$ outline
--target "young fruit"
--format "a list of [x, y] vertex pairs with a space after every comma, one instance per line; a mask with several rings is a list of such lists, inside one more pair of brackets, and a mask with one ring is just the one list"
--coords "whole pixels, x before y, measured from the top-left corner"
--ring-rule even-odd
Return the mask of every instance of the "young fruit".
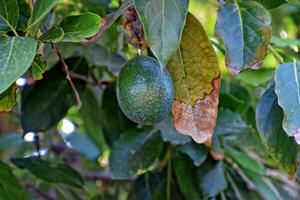
[[139, 57], [136, 57], [129, 61], [122, 69], [119, 75], [117, 83], [117, 98], [121, 109], [126, 116], [131, 120], [139, 124], [150, 125], [160, 122], [170, 113], [173, 101], [173, 86], [171, 78], [166, 68], [162, 70], [157, 60], [150, 57]]

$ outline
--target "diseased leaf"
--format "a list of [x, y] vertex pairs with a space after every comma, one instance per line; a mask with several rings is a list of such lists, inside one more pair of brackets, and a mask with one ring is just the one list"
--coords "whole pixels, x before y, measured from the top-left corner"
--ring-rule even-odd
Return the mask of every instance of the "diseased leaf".
[[150, 0], [134, 0], [134, 5], [138, 14], [143, 25], [147, 41], [153, 53], [158, 60], [162, 68], [164, 68], [172, 55], [178, 47], [180, 40], [188, 8], [189, 0]]
[[110, 167], [114, 177], [119, 178], [125, 178], [136, 174], [140, 170], [146, 170], [152, 164], [159, 154], [163, 144], [162, 140], [161, 140], [159, 131], [158, 131], [150, 127], [146, 128], [140, 129], [137, 128], [129, 130], [123, 133], [117, 141], [115, 141], [112, 147], [110, 157]]
[[185, 135], [179, 134], [173, 126], [172, 117], [170, 116], [164, 119], [164, 120], [157, 124], [155, 124], [155, 127], [160, 130], [162, 137], [163, 141], [165, 142], [169, 142], [175, 145], [190, 143], [191, 139], [190, 137]]
[[226, 64], [230, 73], [236, 75], [247, 68], [251, 68], [255, 69], [259, 68], [259, 63], [263, 60], [267, 53], [267, 47], [271, 39], [271, 29], [270, 24], [271, 20], [270, 15], [264, 7], [255, 1], [248, 1], [228, 0], [220, 5], [220, 9], [218, 11], [218, 17], [215, 31], [216, 35], [222, 39], [224, 43], [226, 51]]
[[31, 69], [33, 78], [36, 80], [41, 80], [43, 78], [43, 74], [45, 71], [47, 67], [47, 63], [46, 62], [41, 56], [42, 55], [36, 55], [32, 63]]
[[85, 38], [90, 37], [97, 33], [100, 28], [101, 18], [96, 14], [88, 12], [80, 15], [69, 16], [63, 20], [61, 24], [59, 26], [63, 29], [64, 33], [63, 41], [66, 42], [79, 42]]
[[32, 28], [36, 25], [39, 26], [41, 22], [42, 21], [43, 21], [46, 16], [51, 10], [54, 6], [57, 0], [37, 0], [34, 6], [34, 8], [32, 16], [30, 20], [29, 25], [27, 28], [27, 30], [31, 29]]
[[18, 2], [15, 0], [3, 0], [1, 1], [0, 2], [0, 31], [7, 31], [14, 30], [16, 27], [18, 22], [19, 16], [19, 9]]
[[[293, 63], [288, 63], [280, 65], [276, 70], [275, 75], [275, 92], [278, 97], [278, 103], [283, 109], [285, 116], [283, 120], [283, 128], [286, 133], [290, 136], [294, 136], [296, 138], [300, 136], [300, 63], [295, 62]], [[300, 140], [299, 142], [295, 141], [300, 145]]]
[[284, 116], [282, 108], [278, 104], [278, 99], [275, 93], [275, 84], [272, 84], [265, 92], [261, 98], [256, 110], [256, 120], [257, 128], [260, 133], [264, 139], [270, 151], [273, 158], [287, 173], [291, 175], [295, 174], [297, 167], [297, 160], [298, 148], [296, 143], [293, 138], [288, 136], [284, 131], [282, 127], [282, 123]]
[[37, 41], [32, 38], [26, 37], [6, 37], [4, 38], [0, 38], [0, 53], [1, 51], [0, 58], [0, 94], [10, 87], [19, 77], [25, 73], [30, 66], [34, 58], [37, 45]]
[[[60, 65], [55, 67], [51, 70], [47, 72], [42, 80], [38, 81], [32, 86], [28, 86], [24, 88], [22, 92], [21, 109], [21, 122], [24, 132], [35, 132], [44, 131], [50, 128], [55, 125], [65, 116], [67, 112], [70, 107], [76, 104], [76, 99], [67, 79], [65, 78], [65, 74], [59, 69]], [[74, 69], [87, 67], [87, 62], [83, 59], [72, 58], [65, 61], [69, 67]], [[84, 82], [72, 80], [75, 82], [77, 89], [81, 94], [84, 90]]]
[[60, 27], [53, 27], [42, 35], [40, 36], [42, 37], [38, 38], [44, 42], [51, 42], [55, 43], [59, 42], [63, 39], [64, 35], [64, 32], [62, 28]]
[[185, 154], [190, 157], [190, 158], [193, 162], [194, 165], [198, 167], [206, 160], [208, 152], [206, 147], [204, 145], [193, 143], [189, 143], [184, 145], [179, 148], [181, 152]]
[[11, 159], [11, 162], [19, 168], [29, 170], [32, 174], [41, 179], [47, 182], [56, 183], [60, 183], [79, 188], [83, 188], [84, 184], [84, 181], [80, 174], [68, 165], [60, 163], [61, 164], [55, 164], [42, 160], [38, 158], [31, 157], [29, 158], [15, 158]]
[[215, 53], [205, 32], [201, 24], [195, 17], [188, 13], [180, 45], [179, 48], [170, 60], [167, 66], [173, 80], [175, 88], [175, 99], [172, 110], [174, 125], [178, 132], [186, 135], [190, 135], [196, 142], [201, 143], [206, 142], [210, 143], [216, 122], [218, 99], [218, 94], [220, 83], [219, 70]]
[[258, 2], [262, 4], [265, 8], [269, 9], [273, 9], [278, 7], [288, 2], [285, 0], [255, 0]]
[[21, 199], [19, 200], [25, 199], [25, 194], [21, 186], [18, 182], [14, 175], [13, 176], [12, 170], [9, 168], [10, 167], [0, 160], [0, 199], [11, 200]]
[[16, 102], [17, 95], [16, 91], [17, 89], [16, 85], [13, 85], [4, 92], [0, 94], [0, 113], [3, 112], [7, 112], [11, 111], [11, 109], [15, 106]]

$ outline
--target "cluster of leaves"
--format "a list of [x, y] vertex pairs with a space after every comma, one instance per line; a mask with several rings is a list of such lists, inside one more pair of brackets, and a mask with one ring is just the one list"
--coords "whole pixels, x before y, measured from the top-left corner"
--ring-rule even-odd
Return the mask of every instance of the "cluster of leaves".
[[[272, 37], [271, 20], [269, 10], [293, 1], [243, 0], [219, 1], [215, 34], [224, 44], [208, 37], [202, 25], [188, 10], [189, 0], [126, 0], [121, 2], [101, 0], [36, 0], [5, 0], [0, 3], [0, 112], [10, 112], [0, 119], [0, 178], [0, 199], [114, 199], [229, 199], [298, 199], [300, 189], [298, 180], [288, 181], [286, 174], [299, 180], [300, 171], [296, 174], [299, 150], [300, 126], [300, 64], [295, 60], [300, 57], [296, 53], [284, 54], [300, 44], [299, 40], [284, 40], [278, 37]], [[174, 82], [175, 96], [172, 112], [168, 118], [156, 125], [143, 127], [128, 120], [119, 109], [115, 92], [116, 77], [122, 65], [139, 52], [134, 47], [147, 48], [147, 52], [158, 60], [161, 66], [168, 69]], [[230, 73], [237, 76], [234, 80], [228, 75], [221, 78], [217, 57], [222, 51], [225, 55], [226, 65]], [[270, 50], [280, 66], [272, 66], [277, 70], [270, 69], [250, 70], [259, 68]], [[5, 119], [13, 124], [6, 128]], [[293, 4], [293, 8], [300, 12], [299, 6]], [[21, 81], [25, 82], [25, 86], [15, 85]], [[282, 62], [292, 60], [291, 64]]]

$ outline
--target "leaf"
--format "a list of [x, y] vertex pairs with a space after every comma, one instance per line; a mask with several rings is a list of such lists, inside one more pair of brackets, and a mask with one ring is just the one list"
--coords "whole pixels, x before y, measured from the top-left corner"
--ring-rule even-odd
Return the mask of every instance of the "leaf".
[[194, 165], [198, 167], [206, 160], [208, 152], [206, 147], [204, 145], [193, 143], [189, 143], [184, 145], [179, 148], [180, 152], [184, 153], [185, 154], [190, 157], [191, 160], [193, 161]]
[[284, 117], [282, 108], [278, 104], [278, 99], [275, 93], [275, 84], [272, 84], [265, 92], [261, 98], [257, 106], [256, 113], [256, 120], [257, 128], [264, 140], [267, 145], [270, 152], [274, 160], [288, 173], [292, 175], [296, 172], [297, 168], [297, 160], [298, 148], [296, 143], [293, 138], [289, 137], [284, 131], [282, 127], [282, 121]]
[[178, 132], [186, 135], [190, 135], [196, 142], [201, 143], [206, 142], [210, 143], [216, 122], [217, 112], [218, 98], [219, 82], [220, 84], [219, 71], [216, 55], [202, 26], [196, 18], [190, 14], [188, 14], [179, 49], [177, 51], [172, 57], [167, 66], [173, 80], [175, 88], [175, 99], [172, 110], [174, 125]]
[[241, 134], [245, 134], [250, 132], [251, 131], [251, 127], [248, 125], [246, 123], [241, 117], [238, 113], [235, 113], [227, 109], [223, 110], [219, 110], [218, 116], [216, 129], [215, 130], [215, 134], [218, 135], [226, 135]]
[[29, 170], [32, 174], [41, 179], [47, 182], [54, 183], [60, 183], [79, 188], [83, 188], [84, 184], [84, 181], [80, 174], [68, 165], [60, 163], [58, 164], [49, 163], [48, 161], [45, 161], [38, 158], [30, 157], [28, 158], [15, 158], [11, 159], [11, 162], [19, 168], [21, 169], [25, 169]]
[[43, 74], [46, 70], [47, 66], [47, 62], [43, 59], [41, 55], [37, 54], [39, 55], [36, 55], [32, 63], [31, 69], [33, 78], [36, 80], [41, 80], [43, 78]]
[[19, 17], [19, 8], [18, 4], [16, 0], [3, 0], [1, 1], [0, 2], [0, 31], [10, 31], [11, 29], [13, 32], [17, 25]]
[[[76, 104], [76, 99], [69, 83], [65, 77], [65, 74], [59, 69], [60, 65], [52, 69], [45, 74], [44, 79], [38, 81], [32, 86], [28, 86], [24, 88], [22, 93], [21, 108], [22, 113], [21, 116], [21, 122], [24, 132], [37, 132], [44, 131], [50, 128], [55, 125], [65, 116], [67, 112], [70, 107]], [[75, 69], [79, 67], [83, 68], [88, 66], [84, 59], [71, 58], [71, 59], [66, 60], [67, 65], [71, 68]], [[82, 93], [84, 90], [84, 83], [78, 81], [74, 81], [79, 92]]]
[[51, 42], [55, 43], [59, 42], [63, 39], [64, 35], [64, 32], [62, 28], [60, 27], [53, 27], [42, 35], [41, 36], [39, 39], [44, 42]]
[[225, 147], [226, 154], [231, 157], [234, 161], [244, 169], [255, 173], [262, 176], [266, 174], [266, 172], [264, 167], [262, 164], [248, 156], [246, 153], [240, 150], [234, 149], [231, 147], [227, 145]]
[[184, 197], [189, 200], [200, 200], [201, 196], [196, 185], [196, 181], [195, 181], [193, 172], [194, 172], [192, 163], [190, 162], [189, 161], [186, 157], [179, 153], [175, 153], [174, 157], [173, 158], [174, 167], [177, 180], [177, 182]]
[[243, 81], [243, 82], [255, 87], [257, 87], [269, 81], [273, 78], [274, 75], [273, 70], [267, 70], [262, 69], [258, 70], [250, 70], [244, 71], [244, 72], [239, 74], [236, 78], [239, 80]]
[[272, 36], [272, 38], [271, 43], [278, 47], [285, 48], [283, 47], [298, 46], [300, 45], [300, 39], [283, 39], [279, 37], [275, 36]]
[[25, 0], [17, 0], [19, 8], [19, 15], [18, 24], [16, 28], [18, 30], [25, 32], [25, 30], [27, 27], [27, 22], [30, 17], [31, 13], [31, 10], [29, 5], [27, 1]]
[[275, 76], [275, 92], [278, 97], [278, 103], [283, 109], [285, 116], [283, 120], [283, 128], [286, 133], [290, 136], [295, 136], [295, 139], [300, 133], [300, 63], [293, 62], [295, 63], [286, 63], [281, 65], [276, 69]]
[[258, 2], [262, 4], [265, 8], [269, 9], [273, 9], [278, 7], [288, 2], [285, 0], [274, 0], [276, 1], [272, 0], [255, 0]]
[[101, 20], [100, 16], [96, 15], [96, 14], [88, 12], [80, 15], [69, 16], [63, 20], [61, 24], [59, 26], [63, 29], [64, 33], [64, 36], [63, 41], [66, 42], [79, 42], [83, 39], [89, 37], [90, 37], [97, 33], [100, 28], [100, 24]]
[[10, 168], [10, 167], [0, 160], [0, 199], [11, 200], [21, 199], [25, 199], [25, 194], [21, 186], [13, 174], [11, 169]]
[[40, 24], [40, 22], [44, 20], [44, 19], [51, 10], [54, 7], [57, 0], [37, 0], [34, 6], [34, 8], [32, 16], [28, 27], [27, 28], [28, 31], [30, 29], [37, 25], [38, 27]]
[[0, 113], [3, 112], [9, 112], [14, 107], [16, 103], [17, 93], [16, 94], [17, 89], [16, 85], [12, 85], [12, 86], [5, 91], [5, 92], [0, 94]]
[[72, 132], [72, 133], [64, 135], [63, 134], [64, 139], [67, 143], [69, 145], [78, 152], [85, 156], [87, 158], [91, 160], [96, 160], [98, 156], [100, 156], [101, 153], [99, 149], [98, 148], [88, 136], [82, 133], [76, 132]]
[[134, 5], [137, 12], [143, 25], [143, 26], [147, 41], [153, 53], [158, 60], [162, 68], [164, 68], [172, 55], [178, 47], [180, 40], [188, 8], [189, 0], [172, 0], [174, 1], [166, 0], [134, 0]]
[[271, 20], [270, 15], [264, 7], [255, 1], [246, 1], [230, 0], [220, 5], [220, 9], [218, 11], [218, 17], [215, 30], [216, 35], [222, 39], [224, 43], [226, 51], [226, 64], [230, 73], [235, 75], [248, 68], [257, 69], [261, 61], [263, 60], [267, 53], [267, 47], [271, 39], [271, 29], [270, 24]]
[[173, 126], [172, 119], [172, 117], [170, 116], [164, 119], [164, 120], [157, 124], [155, 124], [155, 127], [160, 130], [162, 137], [163, 141], [165, 142], [169, 142], [175, 145], [190, 143], [191, 139], [189, 136], [179, 134]]
[[37, 41], [32, 38], [24, 37], [6, 37], [4, 38], [0, 38], [0, 53], [1, 51], [0, 58], [0, 94], [10, 87], [19, 77], [25, 73], [30, 66], [34, 58], [37, 45]]
[[213, 197], [214, 197], [221, 192], [227, 188], [227, 182], [224, 173], [224, 168], [223, 163], [222, 161], [218, 161], [216, 162], [211, 160], [207, 160], [200, 168], [197, 168], [196, 173], [196, 177], [198, 181], [198, 186], [203, 195], [203, 198], [206, 199]]
[[131, 129], [123, 133], [119, 139], [115, 141], [112, 147], [110, 157], [110, 167], [114, 177], [119, 178], [125, 178], [136, 174], [138, 171], [145, 170], [151, 165], [158, 156], [162, 147], [163, 143], [160, 137], [159, 131], [154, 130], [150, 127], [146, 128], [140, 129]]

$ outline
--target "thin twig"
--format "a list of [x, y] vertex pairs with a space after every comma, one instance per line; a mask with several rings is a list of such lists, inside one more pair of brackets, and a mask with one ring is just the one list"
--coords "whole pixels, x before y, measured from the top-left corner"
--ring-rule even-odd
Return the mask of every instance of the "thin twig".
[[85, 179], [93, 181], [100, 180], [106, 182], [131, 182], [136, 180], [137, 176], [132, 176], [125, 179], [118, 179], [114, 178], [112, 174], [109, 172], [86, 172], [84, 175]]
[[48, 200], [55, 200], [55, 199], [46, 193], [38, 189], [32, 185], [31, 184], [27, 184], [26, 186], [27, 190], [28, 190], [35, 193], [40, 197], [43, 199]]
[[39, 158], [41, 157], [40, 148], [40, 141], [38, 133], [34, 133], [34, 141], [37, 154]]

